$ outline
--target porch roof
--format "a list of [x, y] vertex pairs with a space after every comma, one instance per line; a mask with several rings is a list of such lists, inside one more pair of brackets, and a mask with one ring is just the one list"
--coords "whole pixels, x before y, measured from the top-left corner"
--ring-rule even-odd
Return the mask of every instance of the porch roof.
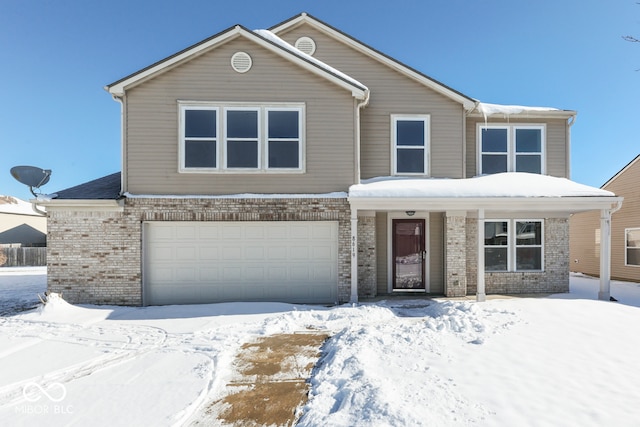
[[577, 183], [568, 179], [536, 174], [517, 172], [509, 172], [461, 179], [389, 177], [381, 177], [365, 180], [360, 184], [352, 185], [349, 190], [349, 202], [357, 209], [369, 209], [436, 210], [473, 210], [478, 209], [520, 211], [559, 211], [568, 213], [599, 209], [610, 209], [622, 203], [622, 198], [609, 191]]

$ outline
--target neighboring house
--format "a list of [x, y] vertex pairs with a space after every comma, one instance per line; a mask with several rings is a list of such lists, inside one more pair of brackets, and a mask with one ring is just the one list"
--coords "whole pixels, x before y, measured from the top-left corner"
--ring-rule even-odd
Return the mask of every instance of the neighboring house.
[[491, 293], [567, 292], [569, 288], [569, 215], [579, 211], [600, 210], [605, 216], [621, 202], [613, 193], [569, 181], [570, 128], [575, 111], [483, 104], [411, 68], [307, 14], [300, 14], [267, 30], [252, 31], [237, 25], [105, 87], [122, 106], [122, 172], [60, 192], [45, 202], [49, 218], [48, 287], [72, 302], [141, 305], [230, 301], [343, 302], [397, 292], [458, 296]]
[[[624, 203], [621, 209], [614, 214], [611, 220], [611, 277], [622, 280], [640, 281], [640, 154], [604, 184], [601, 188], [613, 192], [618, 195], [624, 197]], [[580, 272], [591, 275], [599, 276], [601, 266], [600, 249], [602, 242], [602, 237], [600, 216], [598, 212], [586, 212], [573, 215], [570, 221], [570, 245], [571, 271]]]
[[9, 196], [0, 196], [0, 246], [27, 247], [41, 247], [46, 245], [47, 220], [45, 216], [34, 211], [31, 203]]

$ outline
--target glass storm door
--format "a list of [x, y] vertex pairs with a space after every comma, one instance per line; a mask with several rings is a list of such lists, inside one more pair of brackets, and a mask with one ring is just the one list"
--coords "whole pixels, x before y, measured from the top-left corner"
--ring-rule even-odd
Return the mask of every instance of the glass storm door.
[[426, 260], [425, 241], [425, 219], [392, 219], [392, 248], [393, 280], [393, 290], [425, 290], [425, 264]]

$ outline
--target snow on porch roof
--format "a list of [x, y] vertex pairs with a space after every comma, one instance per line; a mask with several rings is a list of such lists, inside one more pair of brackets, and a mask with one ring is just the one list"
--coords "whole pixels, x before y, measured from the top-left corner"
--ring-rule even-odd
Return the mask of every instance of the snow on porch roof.
[[360, 184], [352, 185], [349, 190], [349, 199], [360, 198], [555, 198], [578, 197], [616, 197], [612, 192], [574, 182], [568, 179], [536, 174], [517, 172], [508, 172], [463, 179], [427, 178], [382, 177], [365, 180]]

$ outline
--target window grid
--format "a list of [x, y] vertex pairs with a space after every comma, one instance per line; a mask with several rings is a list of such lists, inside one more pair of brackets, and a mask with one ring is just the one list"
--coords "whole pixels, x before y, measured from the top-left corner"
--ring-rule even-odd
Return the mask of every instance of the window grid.
[[[418, 175], [423, 176], [429, 174], [430, 120], [430, 115], [392, 115], [391, 137], [392, 141], [392, 170], [394, 175]], [[422, 123], [422, 143], [400, 141], [398, 124], [413, 122]], [[399, 162], [406, 162], [407, 160], [412, 163], [408, 164], [400, 165]], [[404, 155], [411, 153], [409, 157]]]
[[[490, 272], [544, 272], [544, 221], [537, 219], [528, 220], [520, 219], [492, 219], [484, 221], [485, 227], [485, 242], [484, 246], [485, 256], [485, 271]], [[533, 253], [533, 265], [540, 268], [518, 268], [519, 263], [521, 264], [528, 251], [530, 258]], [[535, 243], [518, 243], [518, 238], [525, 240], [525, 234], [530, 234], [533, 225]], [[488, 236], [488, 232], [493, 233]], [[519, 253], [524, 254], [519, 257]]]
[[[304, 106], [300, 104], [283, 104], [279, 106], [275, 104], [266, 105], [262, 104], [219, 104], [179, 101], [180, 125], [179, 172], [224, 173], [253, 173], [257, 172], [278, 173], [304, 173]], [[208, 111], [215, 111], [215, 135], [208, 137], [189, 137], [187, 114], [191, 111]], [[256, 122], [257, 135], [229, 135], [228, 113], [232, 112], [256, 112], [257, 116]], [[269, 112], [293, 112], [297, 118], [296, 126], [290, 126], [298, 134], [279, 137], [270, 137], [269, 118]], [[190, 151], [192, 159], [196, 157], [190, 143], [210, 142], [213, 146], [214, 159], [209, 166], [191, 165], [187, 160]], [[233, 160], [233, 149], [240, 147], [232, 144], [245, 144], [245, 149], [251, 145], [257, 146], [255, 160], [244, 152], [236, 150], [236, 154], [241, 153], [245, 165], [234, 165], [240, 160]], [[230, 152], [232, 160], [229, 165]], [[278, 159], [277, 155], [285, 159]], [[251, 164], [247, 166], [250, 158]]]
[[[494, 125], [478, 125], [478, 170], [480, 175], [490, 174], [502, 172], [525, 172], [545, 174], [545, 157], [544, 153], [545, 141], [545, 125], [508, 125], [496, 124]], [[494, 140], [489, 144], [485, 144], [485, 136], [496, 136], [500, 130], [505, 131], [506, 145], [502, 150]], [[527, 131], [539, 131], [539, 147], [534, 150], [526, 146]], [[494, 164], [496, 160], [500, 161], [499, 165]], [[523, 144], [518, 144], [519, 137]], [[533, 163], [536, 170], [531, 170]], [[519, 132], [523, 136], [518, 136]]]
[[640, 267], [640, 228], [629, 228], [625, 230], [625, 266]]

